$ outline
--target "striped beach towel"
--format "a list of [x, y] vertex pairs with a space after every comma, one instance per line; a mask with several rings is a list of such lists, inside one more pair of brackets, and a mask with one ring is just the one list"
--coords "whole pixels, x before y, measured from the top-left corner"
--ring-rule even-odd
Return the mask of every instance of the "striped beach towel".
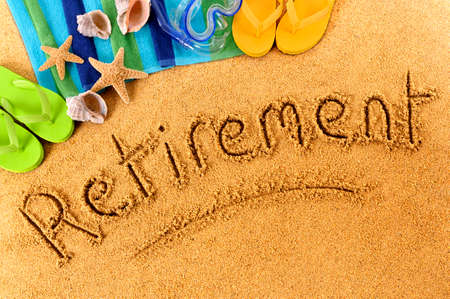
[[[160, 28], [154, 13], [152, 13], [147, 25], [138, 32], [122, 35], [116, 21], [116, 15], [115, 0], [6, 0], [9, 6], [24, 42], [39, 84], [61, 94], [66, 98], [80, 93], [89, 90], [101, 75], [89, 63], [88, 58], [92, 57], [103, 62], [112, 62], [116, 53], [121, 47], [125, 48], [125, 66], [149, 73], [157, 72], [178, 65], [185, 65], [223, 59], [243, 54], [236, 46], [231, 36], [224, 50], [217, 54], [199, 54], [184, 47], [172, 39], [164, 32]], [[41, 45], [53, 47], [58, 47], [66, 40], [69, 35], [73, 35], [72, 52], [85, 60], [85, 64], [67, 64], [68, 72], [64, 80], [60, 80], [54, 67], [46, 71], [41, 72], [37, 69], [44, 63], [47, 58], [45, 53], [41, 51]], [[97, 38], [88, 38], [81, 35], [77, 32], [76, 16], [94, 10], [103, 10], [111, 20], [112, 28], [112, 33], [109, 40], [104, 40]], [[173, 14], [180, 0], [152, 0], [156, 1], [163, 1], [168, 14]], [[218, 0], [209, 0], [202, 3], [211, 4]], [[209, 4], [202, 9], [205, 15]]]

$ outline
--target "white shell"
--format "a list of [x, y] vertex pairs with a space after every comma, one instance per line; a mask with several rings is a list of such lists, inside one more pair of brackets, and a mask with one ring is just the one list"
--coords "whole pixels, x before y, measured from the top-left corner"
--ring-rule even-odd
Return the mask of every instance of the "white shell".
[[99, 10], [95, 10], [87, 13], [83, 15], [78, 15], [77, 18], [78, 27], [77, 29], [79, 33], [85, 36], [90, 37], [98, 37], [104, 39], [108, 39], [111, 33], [111, 24], [109, 19], [106, 14]]
[[[66, 101], [67, 107], [68, 105], [67, 115], [74, 120], [83, 122], [88, 121], [98, 124], [102, 124], [107, 114], [107, 106], [104, 100], [101, 96], [96, 93], [89, 91], [86, 92], [74, 97], [67, 98]], [[88, 104], [85, 102], [89, 101], [94, 100], [98, 107], [98, 111], [95, 111], [88, 108]]]
[[128, 10], [129, 0], [115, 0], [115, 3], [117, 11], [117, 22], [120, 29], [123, 35], [127, 34], [128, 30], [128, 27], [126, 23], [126, 15]]
[[[140, 30], [147, 22], [149, 18], [150, 14], [150, 0], [115, 0], [116, 7], [117, 11], [117, 22], [121, 32], [124, 35], [130, 32], [136, 32]], [[135, 9], [138, 8], [138, 10]]]

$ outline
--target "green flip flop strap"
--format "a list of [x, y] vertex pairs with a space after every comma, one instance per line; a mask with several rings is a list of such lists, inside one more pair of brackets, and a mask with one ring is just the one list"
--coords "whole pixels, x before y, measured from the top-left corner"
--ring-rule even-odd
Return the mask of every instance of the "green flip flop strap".
[[[38, 115], [29, 115], [15, 116], [16, 119], [21, 122], [27, 124], [44, 122], [51, 121], [51, 108], [50, 104], [46, 95], [37, 84], [24, 80], [15, 80], [11, 83], [15, 86], [19, 88], [31, 90], [36, 90], [39, 96], [41, 105], [42, 114]], [[0, 102], [6, 111], [13, 115], [13, 108], [10, 102], [6, 98], [1, 98]]]
[[14, 126], [15, 126], [13, 119], [8, 115], [5, 113], [1, 113], [0, 116], [3, 116], [3, 118], [5, 122], [10, 144], [6, 146], [0, 146], [0, 155], [7, 154], [5, 153], [17, 152], [19, 149], [19, 142], [17, 134]]

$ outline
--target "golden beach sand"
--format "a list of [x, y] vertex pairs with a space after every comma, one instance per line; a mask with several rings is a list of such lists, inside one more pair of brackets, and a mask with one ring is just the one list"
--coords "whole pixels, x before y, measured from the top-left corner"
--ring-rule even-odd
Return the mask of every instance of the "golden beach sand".
[[[337, 0], [329, 27], [322, 41], [310, 51], [298, 56], [283, 55], [275, 48], [265, 57], [257, 59], [244, 56], [217, 62], [174, 68], [128, 84], [131, 103], [125, 106], [111, 89], [104, 94], [111, 113], [104, 125], [79, 124], [73, 137], [64, 144], [44, 144], [46, 155], [43, 165], [28, 174], [0, 173], [0, 297], [55, 297], [250, 298], [343, 297], [448, 298], [448, 225], [450, 134], [449, 100], [449, 1], [405, 1]], [[0, 1], [0, 64], [30, 79], [35, 79], [22, 42], [5, 1]]]

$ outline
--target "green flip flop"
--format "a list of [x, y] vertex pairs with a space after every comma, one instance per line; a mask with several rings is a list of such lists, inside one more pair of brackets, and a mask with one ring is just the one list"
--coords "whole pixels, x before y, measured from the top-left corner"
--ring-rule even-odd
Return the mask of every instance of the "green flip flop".
[[74, 125], [73, 121], [67, 114], [67, 107], [63, 98], [54, 92], [25, 79], [4, 67], [0, 66], [0, 106], [2, 107], [17, 120], [25, 125], [38, 136], [48, 141], [55, 143], [60, 143], [65, 141], [71, 137], [74, 129]]
[[0, 109], [0, 167], [6, 170], [13, 172], [22, 173], [30, 171], [38, 167], [42, 163], [44, 156], [44, 151], [42, 145], [35, 136], [14, 122], [11, 116]]

